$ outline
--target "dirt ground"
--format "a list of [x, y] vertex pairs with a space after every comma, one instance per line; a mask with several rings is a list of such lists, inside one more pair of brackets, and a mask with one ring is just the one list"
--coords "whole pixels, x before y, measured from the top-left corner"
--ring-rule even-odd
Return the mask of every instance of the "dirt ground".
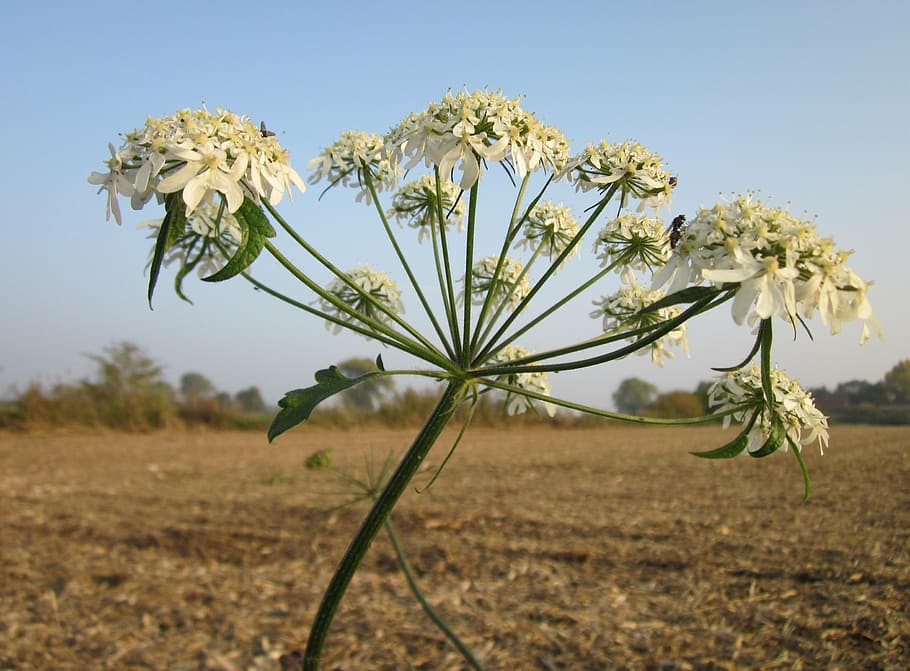
[[[591, 429], [472, 429], [435, 485], [422, 494], [409, 491], [393, 518], [428, 598], [489, 670], [712, 669], [907, 669], [910, 660], [910, 429], [834, 426], [828, 452], [805, 451], [814, 486], [804, 505], [798, 464], [791, 454], [713, 463], [687, 456], [687, 450], [717, 446], [726, 435], [716, 428], [674, 430], [606, 427]], [[304, 469], [306, 456], [331, 446], [334, 465], [363, 478], [365, 460], [403, 452], [414, 432], [298, 430], [269, 446], [259, 433], [174, 433], [138, 436], [111, 435], [0, 434], [0, 670], [164, 670], [279, 671], [278, 655], [301, 648], [322, 592], [366, 505], [331, 510], [348, 499], [336, 474]], [[329, 637], [324, 669], [341, 671], [467, 668], [423, 614], [408, 589], [386, 537], [379, 538], [351, 587]], [[425, 484], [449, 447], [441, 442], [417, 480]]]

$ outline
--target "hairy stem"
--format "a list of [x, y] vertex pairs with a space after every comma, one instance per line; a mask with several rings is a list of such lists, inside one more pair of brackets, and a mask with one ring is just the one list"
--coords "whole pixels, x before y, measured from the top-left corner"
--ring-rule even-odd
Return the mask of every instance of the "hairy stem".
[[318, 671], [326, 638], [336, 612], [346, 590], [364, 557], [370, 545], [428, 453], [463, 399], [469, 383], [462, 379], [452, 379], [449, 383], [432, 413], [363, 521], [337, 568], [323, 597], [313, 623], [304, 655], [303, 671]]

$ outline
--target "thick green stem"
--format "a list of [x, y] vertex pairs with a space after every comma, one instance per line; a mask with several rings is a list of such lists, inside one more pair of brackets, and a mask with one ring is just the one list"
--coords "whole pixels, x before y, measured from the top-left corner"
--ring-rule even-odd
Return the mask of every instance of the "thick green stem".
[[364, 557], [371, 543], [383, 525], [429, 451], [455, 412], [463, 398], [469, 383], [462, 379], [452, 379], [449, 383], [434, 410], [367, 515], [344, 555], [323, 597], [312, 626], [304, 656], [303, 671], [318, 671], [326, 638], [334, 616], [348, 586]]

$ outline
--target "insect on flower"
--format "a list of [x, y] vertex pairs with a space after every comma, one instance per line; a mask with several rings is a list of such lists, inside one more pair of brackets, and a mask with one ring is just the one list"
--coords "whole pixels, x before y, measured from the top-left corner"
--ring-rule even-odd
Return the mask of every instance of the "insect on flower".
[[683, 229], [686, 224], [686, 216], [681, 214], [676, 216], [673, 220], [669, 229], [670, 245], [672, 249], [675, 249], [681, 238]]
[[260, 126], [260, 131], [263, 138], [271, 137], [275, 137], [275, 132], [268, 130], [264, 121], [261, 121]]

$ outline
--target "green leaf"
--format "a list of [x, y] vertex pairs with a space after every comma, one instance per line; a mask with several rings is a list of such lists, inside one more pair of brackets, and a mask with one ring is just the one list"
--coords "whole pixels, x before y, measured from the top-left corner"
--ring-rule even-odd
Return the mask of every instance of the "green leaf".
[[194, 259], [190, 260], [190, 256], [200, 238], [197, 237], [191, 242], [186, 254], [183, 262], [175, 277], [174, 285], [175, 291], [179, 298], [192, 305], [194, 303], [183, 293], [182, 286], [184, 278], [194, 270], [203, 257], [209, 246], [209, 239], [202, 239], [202, 245], [200, 250]]
[[759, 327], [759, 332], [752, 348], [746, 358], [736, 365], [728, 367], [715, 367], [711, 369], [718, 372], [728, 372], [742, 369], [744, 367], [752, 360], [760, 348], [763, 336], [763, 330], [765, 326], [764, 320]]
[[802, 474], [804, 482], [804, 490], [803, 501], [806, 502], [808, 500], [810, 491], [810, 480], [808, 470], [801, 454], [801, 447], [791, 440], [787, 439], [799, 464]]
[[152, 304], [152, 299], [166, 251], [182, 237], [186, 227], [186, 207], [179, 192], [167, 195], [165, 201], [165, 216], [159, 229], [152, 260], [150, 264], [150, 270], [148, 292], [147, 296], [150, 308]]
[[278, 404], [281, 409], [272, 422], [268, 430], [268, 436], [269, 442], [286, 431], [309, 418], [310, 414], [321, 402], [334, 395], [380, 374], [380, 371], [371, 372], [354, 378], [349, 378], [342, 374], [335, 365], [331, 367], [317, 371], [315, 375], [316, 385], [303, 389], [288, 391]]
[[762, 447], [755, 451], [748, 454], [752, 457], [757, 458], [765, 457], [777, 451], [782, 445], [787, 436], [785, 428], [782, 421], [775, 416], [772, 420], [769, 435]]
[[267, 238], [275, 237], [276, 233], [260, 207], [251, 200], [245, 197], [241, 207], [233, 214], [242, 230], [242, 237], [237, 249], [234, 254], [222, 268], [215, 273], [202, 279], [211, 282], [224, 281], [242, 272], [250, 266], [260, 253]]
[[713, 297], [721, 293], [721, 288], [705, 286], [695, 286], [686, 288], [669, 295], [642, 309], [640, 313], [647, 313], [678, 304], [693, 303], [706, 298]]
[[697, 452], [690, 452], [693, 456], [709, 459], [727, 459], [735, 457], [742, 453], [745, 449], [748, 443], [748, 435], [744, 432], [725, 445], [713, 450]]
[[761, 411], [756, 411], [740, 433], [730, 442], [720, 447], [713, 450], [698, 452], [689, 452], [693, 455], [701, 458], [712, 459], [727, 459], [735, 457], [742, 453], [748, 445], [749, 434]]

